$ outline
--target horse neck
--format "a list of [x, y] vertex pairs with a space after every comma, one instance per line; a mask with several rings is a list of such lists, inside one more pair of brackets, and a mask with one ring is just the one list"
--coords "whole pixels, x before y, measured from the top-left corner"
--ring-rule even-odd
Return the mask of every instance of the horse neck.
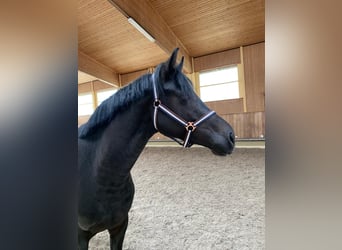
[[152, 118], [152, 98], [145, 97], [130, 105], [116, 116], [103, 132], [97, 153], [97, 162], [99, 168], [106, 171], [107, 173], [112, 171], [116, 176], [128, 175], [133, 165], [144, 148], [149, 139], [156, 131], [154, 130]]

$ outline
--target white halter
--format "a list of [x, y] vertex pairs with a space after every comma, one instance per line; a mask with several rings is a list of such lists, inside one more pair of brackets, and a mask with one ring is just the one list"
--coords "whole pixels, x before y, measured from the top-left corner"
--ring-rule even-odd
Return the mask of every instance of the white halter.
[[170, 138], [174, 140], [185, 148], [186, 147], [190, 147], [189, 141], [191, 133], [195, 131], [196, 127], [203, 122], [216, 113], [214, 112], [216, 111], [211, 111], [196, 121], [194, 122], [187, 122], [183, 119], [170, 110], [168, 107], [162, 104], [158, 97], [157, 88], [156, 90], [155, 76], [153, 73], [152, 75], [153, 90], [154, 96], [154, 104], [153, 102], [154, 110], [154, 114], [153, 121], [154, 127], [158, 132], [157, 119], [157, 114], [159, 109], [162, 111], [174, 120], [184, 126], [187, 132], [186, 135], [184, 142], [182, 142], [175, 138], [171, 137]]

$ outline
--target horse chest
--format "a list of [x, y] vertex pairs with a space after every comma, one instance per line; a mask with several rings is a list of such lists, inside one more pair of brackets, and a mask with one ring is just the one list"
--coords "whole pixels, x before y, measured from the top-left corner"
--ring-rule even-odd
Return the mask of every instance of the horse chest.
[[[130, 175], [126, 182], [121, 185], [106, 183], [104, 186], [103, 183], [95, 184], [96, 186], [93, 190], [92, 201], [88, 200], [83, 206], [82, 211], [79, 215], [79, 224], [81, 221], [81, 227], [88, 230], [93, 231], [93, 230], [98, 231], [113, 227], [116, 224], [121, 223], [122, 219], [126, 217], [131, 207], [134, 195], [134, 185]], [[88, 193], [86, 197], [91, 197]]]
[[123, 186], [117, 187], [103, 187], [99, 188], [97, 196], [97, 198], [102, 209], [106, 214], [124, 213], [128, 212], [131, 206], [133, 200], [134, 194], [134, 186], [132, 181], [131, 183], [127, 183]]

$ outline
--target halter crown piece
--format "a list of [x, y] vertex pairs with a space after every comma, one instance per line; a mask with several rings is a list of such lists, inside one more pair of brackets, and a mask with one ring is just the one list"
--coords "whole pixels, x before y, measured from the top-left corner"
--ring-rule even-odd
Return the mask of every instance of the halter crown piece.
[[157, 88], [156, 90], [155, 76], [156, 75], [152, 74], [153, 92], [154, 96], [154, 100], [153, 104], [154, 108], [154, 115], [153, 120], [154, 128], [158, 131], [157, 121], [157, 117], [158, 111], [159, 109], [171, 118], [179, 123], [184, 126], [185, 130], [186, 130], [186, 134], [184, 142], [181, 141], [176, 138], [172, 137], [169, 137], [181, 145], [185, 148], [192, 146], [189, 142], [190, 137], [197, 127], [200, 124], [206, 120], [210, 117], [215, 114], [215, 111], [211, 111], [196, 121], [192, 122], [187, 122], [179, 116], [170, 110], [167, 106], [163, 105], [158, 97]]

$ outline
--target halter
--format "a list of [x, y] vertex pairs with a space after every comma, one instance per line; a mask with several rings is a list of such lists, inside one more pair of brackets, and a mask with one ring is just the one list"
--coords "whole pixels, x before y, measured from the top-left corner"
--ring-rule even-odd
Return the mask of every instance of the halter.
[[154, 128], [158, 131], [159, 131], [157, 125], [157, 114], [159, 109], [171, 118], [176, 121], [180, 124], [184, 126], [185, 130], [187, 131], [184, 142], [181, 141], [176, 138], [172, 137], [169, 137], [185, 148], [192, 146], [189, 142], [190, 137], [197, 127], [199, 125], [210, 117], [215, 114], [215, 111], [211, 111], [196, 121], [192, 122], [187, 122], [167, 107], [167, 106], [163, 105], [158, 97], [158, 95], [155, 82], [155, 76], [153, 73], [152, 75], [153, 90], [154, 98], [154, 104], [153, 102], [154, 110], [154, 115], [153, 120]]

